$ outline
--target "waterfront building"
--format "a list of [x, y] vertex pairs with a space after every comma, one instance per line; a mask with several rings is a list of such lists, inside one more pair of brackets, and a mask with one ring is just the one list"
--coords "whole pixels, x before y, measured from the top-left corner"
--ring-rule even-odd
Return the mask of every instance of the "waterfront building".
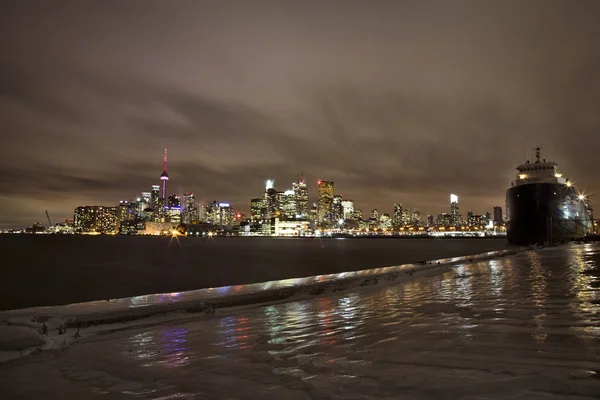
[[232, 226], [234, 221], [235, 215], [233, 208], [229, 203], [218, 203], [218, 211], [219, 219], [218, 224], [222, 227], [228, 227]]
[[344, 215], [342, 203], [342, 196], [340, 195], [334, 195], [332, 201], [332, 205], [331, 216], [332, 222], [336, 223], [337, 224], [344, 219]]
[[199, 211], [196, 202], [194, 193], [188, 192], [184, 194], [182, 211], [181, 215], [181, 219], [182, 223], [187, 224], [194, 222], [199, 222]]
[[308, 205], [308, 188], [301, 173], [297, 178], [296, 182], [293, 184], [292, 189], [294, 193], [295, 199], [296, 213], [298, 218], [307, 219], [309, 214]]
[[138, 205], [134, 203], [130, 203], [129, 201], [120, 201], [117, 210], [117, 214], [119, 223], [123, 221], [132, 221], [136, 218], [137, 214]]
[[427, 226], [434, 226], [434, 216], [430, 214], [428, 214], [427, 217]]
[[276, 215], [279, 210], [278, 197], [278, 193], [274, 186], [274, 180], [267, 180], [266, 183], [264, 195], [264, 203], [266, 211], [265, 212], [265, 218], [269, 219]]
[[450, 194], [450, 209], [451, 221], [451, 225], [455, 225], [453, 226], [459, 225], [460, 221], [459, 209], [458, 200], [458, 196], [454, 194]]
[[118, 229], [118, 222], [117, 207], [93, 206], [80, 206], [75, 209], [74, 214], [75, 227], [78, 231], [86, 233], [116, 233]]
[[350, 214], [354, 212], [354, 202], [351, 200], [342, 200], [341, 204], [342, 206], [343, 219], [345, 220], [349, 219]]
[[421, 215], [419, 211], [415, 210], [412, 212], [411, 221], [412, 225], [414, 226], [418, 226], [422, 225]]
[[152, 185], [151, 198], [151, 203], [150, 207], [154, 209], [154, 210], [158, 210], [160, 203], [160, 186], [158, 185]]
[[318, 180], [318, 196], [317, 219], [317, 223], [326, 225], [330, 224], [332, 220], [331, 215], [333, 201], [334, 189], [334, 182], [330, 181]]
[[401, 217], [401, 226], [409, 226], [411, 223], [411, 213], [410, 209], [406, 208], [402, 210]]
[[482, 216], [480, 215], [475, 215], [471, 213], [468, 214], [470, 214], [468, 217], [467, 221], [467, 225], [472, 228], [477, 227], [478, 227], [484, 224], [482, 220]]
[[263, 219], [264, 217], [265, 206], [264, 203], [264, 198], [254, 198], [252, 199], [251, 200], [251, 211], [250, 215], [252, 221], [258, 221]]
[[218, 204], [216, 200], [213, 200], [206, 205], [206, 220], [209, 224], [218, 225], [220, 224], [219, 209]]
[[278, 212], [276, 213], [281, 217], [287, 219], [296, 219], [297, 215], [298, 215], [296, 207], [296, 193], [292, 190], [287, 190], [284, 192], [278, 192], [277, 195]]
[[310, 233], [310, 222], [306, 220], [288, 219], [276, 217], [271, 220], [270, 228], [271, 226], [271, 236], [303, 236]]
[[390, 230], [392, 227], [392, 220], [389, 214], [385, 213], [384, 213], [380, 216], [379, 221], [379, 229], [386, 230]]
[[393, 222], [393, 226], [397, 228], [398, 227], [402, 226], [402, 218], [403, 208], [402, 204], [394, 204], [393, 216], [392, 218]]

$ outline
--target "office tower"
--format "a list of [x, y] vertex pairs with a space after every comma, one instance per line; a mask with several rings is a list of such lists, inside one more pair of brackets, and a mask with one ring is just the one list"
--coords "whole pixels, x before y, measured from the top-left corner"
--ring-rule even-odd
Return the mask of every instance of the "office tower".
[[295, 195], [296, 212], [298, 217], [304, 219], [308, 217], [309, 210], [308, 209], [308, 190], [302, 174], [300, 174], [296, 181], [293, 185], [292, 189]]
[[160, 201], [160, 186], [158, 185], [152, 185], [151, 198], [151, 203], [150, 207], [154, 209], [156, 212], [159, 208]]
[[276, 216], [279, 209], [277, 191], [274, 187], [274, 180], [267, 180], [265, 188], [264, 196], [265, 218], [269, 219]]
[[169, 208], [180, 207], [181, 207], [181, 198], [176, 194], [172, 194], [168, 196], [168, 202], [167, 204]]
[[219, 208], [218, 204], [216, 200], [212, 200], [214, 201], [209, 202], [206, 207], [206, 218], [207, 222], [214, 225], [218, 225], [220, 220], [219, 213]]
[[427, 216], [427, 226], [434, 226], [434, 216], [429, 214]]
[[406, 209], [402, 209], [401, 218], [401, 226], [409, 226], [411, 223], [411, 212], [407, 207]]
[[470, 227], [479, 227], [481, 224], [482, 226], [482, 216], [480, 215], [475, 215], [469, 212], [467, 220], [467, 225]]
[[492, 215], [489, 211], [485, 213], [485, 224], [487, 225], [491, 219]]
[[369, 218], [378, 221], [379, 219], [379, 211], [377, 209], [373, 209], [371, 212], [371, 217]]
[[136, 217], [137, 211], [139, 207], [136, 203], [131, 203], [128, 201], [120, 201], [117, 210], [117, 215], [119, 223], [125, 221], [133, 221]]
[[393, 226], [396, 227], [402, 226], [402, 218], [403, 208], [402, 204], [394, 204], [394, 209], [392, 218]]
[[235, 214], [233, 209], [229, 203], [218, 203], [218, 219], [219, 217], [218, 224], [222, 227], [224, 227], [233, 225]]
[[343, 219], [348, 219], [350, 214], [354, 212], [354, 202], [351, 200], [342, 200]]
[[137, 214], [141, 216], [142, 216], [145, 209], [150, 207], [151, 209], [152, 205], [152, 194], [149, 192], [142, 192], [140, 196], [137, 200], [137, 207], [138, 205]]
[[379, 228], [383, 230], [388, 230], [392, 228], [392, 220], [389, 214], [385, 213], [384, 213], [380, 216], [379, 221]]
[[342, 196], [340, 195], [334, 195], [332, 201], [332, 221], [335, 223], [339, 223], [339, 221], [344, 219], [343, 216]]
[[450, 209], [451, 221], [451, 225], [458, 225], [460, 221], [458, 198], [455, 194], [451, 194], [450, 197]]
[[184, 193], [183, 209], [182, 207], [181, 219], [182, 223], [188, 224], [199, 221], [199, 211], [196, 202], [194, 193], [190, 192]]
[[91, 206], [80, 206], [75, 209], [74, 214], [74, 222], [76, 229], [82, 232], [111, 233], [116, 233], [118, 228], [118, 224], [117, 207]]
[[333, 200], [334, 190], [334, 182], [330, 181], [318, 180], [318, 194], [317, 217], [317, 223], [323, 223], [327, 224], [331, 222], [331, 212]]
[[503, 221], [502, 208], [499, 206], [495, 206], [493, 209], [494, 217], [494, 221], [495, 225], [498, 225], [503, 223]]
[[251, 199], [251, 220], [254, 221], [258, 221], [263, 220], [264, 216], [263, 212], [266, 211], [265, 208], [265, 199], [263, 198], [253, 198], [255, 199]]
[[164, 154], [163, 167], [163, 171], [160, 177], [161, 181], [162, 188], [161, 193], [161, 197], [162, 199], [166, 199], [166, 188], [167, 182], [169, 178], [167, 171], [167, 150], [165, 147]]
[[414, 210], [411, 217], [411, 222], [413, 226], [418, 226], [422, 225], [421, 215], [419, 211], [415, 210]]
[[279, 216], [288, 219], [296, 219], [298, 214], [296, 204], [296, 193], [292, 190], [287, 190], [284, 192], [278, 192], [277, 197], [277, 202], [278, 206]]

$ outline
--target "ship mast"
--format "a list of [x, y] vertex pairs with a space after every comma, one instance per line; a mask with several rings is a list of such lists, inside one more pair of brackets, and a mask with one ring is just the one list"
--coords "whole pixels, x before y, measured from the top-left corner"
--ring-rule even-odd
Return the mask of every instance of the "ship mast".
[[539, 146], [535, 148], [535, 156], [536, 158], [535, 163], [540, 163], [541, 161], [541, 149]]

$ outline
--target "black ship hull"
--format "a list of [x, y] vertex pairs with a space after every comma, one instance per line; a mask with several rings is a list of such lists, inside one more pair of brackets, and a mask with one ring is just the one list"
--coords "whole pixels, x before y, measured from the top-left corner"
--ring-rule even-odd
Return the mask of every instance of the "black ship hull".
[[585, 204], [579, 200], [576, 190], [572, 187], [557, 183], [533, 183], [511, 187], [507, 192], [506, 202], [508, 219], [507, 236], [509, 242], [522, 245], [563, 242], [571, 240], [582, 239], [589, 232], [591, 224]]

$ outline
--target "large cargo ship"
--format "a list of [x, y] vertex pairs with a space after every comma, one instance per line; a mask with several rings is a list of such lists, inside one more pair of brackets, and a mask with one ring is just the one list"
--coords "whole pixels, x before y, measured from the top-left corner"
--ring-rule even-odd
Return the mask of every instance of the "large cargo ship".
[[558, 171], [558, 164], [541, 158], [541, 152], [539, 146], [535, 151], [535, 158], [533, 162], [527, 161], [517, 167], [518, 173], [516, 179], [507, 191], [506, 198], [506, 207], [508, 220], [507, 237], [510, 243], [525, 245], [563, 242], [582, 238], [591, 231], [592, 221], [586, 197], [576, 190], [575, 186]]

